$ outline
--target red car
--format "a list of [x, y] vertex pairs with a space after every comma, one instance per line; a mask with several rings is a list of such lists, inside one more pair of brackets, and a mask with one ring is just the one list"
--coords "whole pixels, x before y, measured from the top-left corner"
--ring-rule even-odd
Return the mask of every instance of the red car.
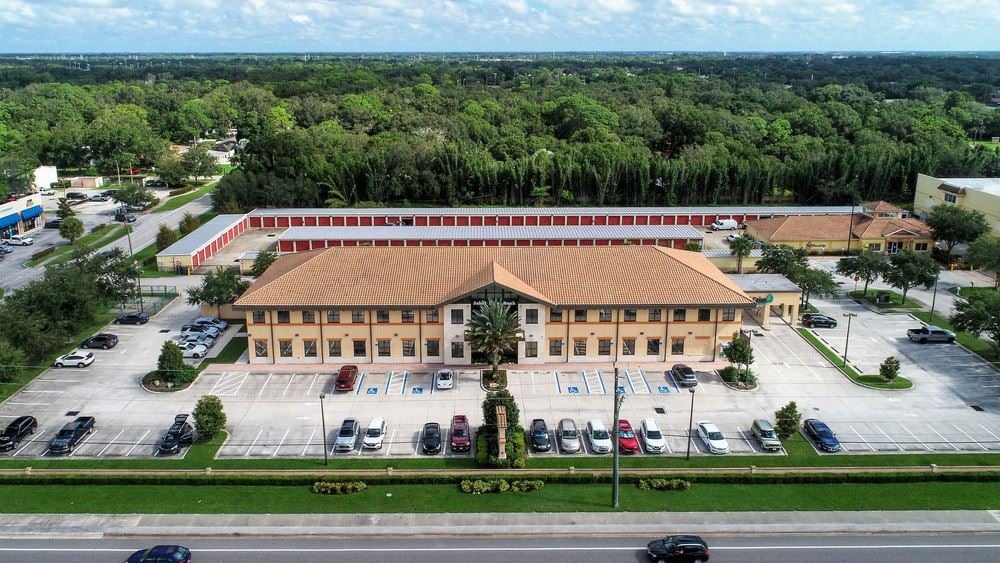
[[348, 365], [340, 368], [335, 384], [335, 391], [353, 391], [357, 379], [358, 369], [356, 365]]
[[618, 436], [619, 452], [625, 454], [631, 454], [639, 452], [639, 443], [636, 435], [629, 421], [624, 419], [619, 419]]
[[466, 415], [456, 415], [452, 418], [451, 425], [451, 447], [453, 452], [468, 452], [471, 448], [471, 431]]

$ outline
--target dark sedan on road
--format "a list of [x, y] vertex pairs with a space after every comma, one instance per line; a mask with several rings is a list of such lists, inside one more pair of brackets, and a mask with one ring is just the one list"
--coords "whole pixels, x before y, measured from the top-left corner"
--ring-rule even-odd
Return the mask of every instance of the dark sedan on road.
[[114, 324], [124, 324], [141, 325], [147, 323], [149, 320], [149, 316], [143, 312], [130, 312], [132, 313], [127, 313], [120, 316], [113, 321]]
[[840, 451], [841, 445], [837, 437], [825, 423], [817, 419], [807, 419], [804, 423], [804, 429], [809, 438], [813, 440], [820, 449], [829, 452], [835, 452]]
[[710, 557], [708, 545], [701, 537], [694, 535], [674, 535], [647, 543], [647, 554], [651, 560], [663, 563], [691, 563], [708, 561]]
[[801, 321], [804, 326], [811, 328], [837, 328], [837, 320], [826, 315], [816, 314], [807, 314], [802, 316]]
[[174, 545], [158, 545], [151, 548], [137, 551], [128, 558], [124, 563], [190, 563], [191, 559], [191, 551], [185, 547]]
[[115, 334], [105, 333], [100, 333], [87, 339], [81, 343], [80, 348], [99, 348], [107, 350], [116, 346], [118, 342], [118, 338]]
[[424, 425], [421, 441], [421, 445], [423, 453], [429, 455], [434, 455], [440, 453], [442, 438], [440, 425], [435, 422], [429, 422]]

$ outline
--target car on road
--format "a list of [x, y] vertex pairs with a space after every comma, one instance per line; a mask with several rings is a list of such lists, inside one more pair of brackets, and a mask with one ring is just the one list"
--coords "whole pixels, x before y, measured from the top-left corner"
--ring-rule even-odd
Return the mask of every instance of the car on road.
[[451, 436], [450, 443], [453, 452], [470, 452], [472, 443], [471, 436], [471, 429], [466, 415], [454, 415], [451, 421]]
[[674, 378], [680, 386], [687, 387], [693, 387], [698, 385], [698, 380], [695, 371], [685, 364], [674, 364], [669, 372]]
[[178, 346], [181, 350], [184, 357], [198, 359], [204, 357], [207, 353], [208, 349], [207, 345], [198, 343], [193, 341], [183, 341], [178, 344]]
[[334, 387], [335, 391], [353, 391], [356, 381], [358, 373], [358, 368], [354, 365], [341, 366], [337, 376]]
[[424, 454], [430, 455], [434, 455], [441, 452], [441, 445], [442, 439], [441, 432], [441, 428], [439, 424], [435, 422], [429, 422], [424, 425], [421, 436], [421, 448]]
[[620, 419], [618, 430], [618, 442], [619, 452], [623, 454], [632, 454], [640, 452], [640, 447], [638, 439], [629, 421], [625, 419]]
[[193, 324], [186, 324], [181, 327], [181, 335], [194, 334], [205, 334], [213, 338], [217, 338], [221, 332], [217, 327], [213, 326]]
[[808, 437], [815, 442], [818, 448], [827, 452], [836, 452], [841, 450], [841, 445], [839, 440], [827, 424], [820, 420], [816, 419], [808, 419], [804, 421], [804, 429]]
[[85, 340], [80, 344], [80, 348], [86, 349], [91, 348], [100, 348], [105, 350], [113, 348], [117, 345], [118, 341], [117, 335], [108, 333], [100, 333]]
[[660, 430], [652, 418], [647, 418], [642, 420], [640, 433], [647, 453], [663, 453], [666, 449], [666, 443]]
[[358, 421], [352, 417], [344, 420], [337, 435], [334, 446], [334, 451], [353, 451], [355, 446], [360, 429]]
[[709, 561], [710, 557], [708, 545], [701, 537], [694, 535], [674, 535], [647, 543], [647, 554], [650, 559], [659, 563], [692, 563]]
[[94, 417], [86, 416], [77, 418], [63, 427], [49, 443], [48, 452], [54, 454], [72, 453], [85, 436], [94, 432], [95, 422]]
[[77, 350], [61, 356], [60, 356], [53, 362], [53, 366], [60, 368], [70, 366], [81, 368], [91, 365], [95, 361], [94, 352]]
[[127, 213], [119, 210], [115, 213], [114, 218], [115, 222], [128, 223], [133, 223], [137, 221], [136, 217], [130, 213]]
[[776, 432], [770, 422], [765, 419], [755, 419], [751, 426], [751, 432], [762, 449], [769, 451], [780, 451], [782, 448], [782, 444]]
[[173, 545], [158, 545], [151, 548], [139, 550], [133, 553], [124, 563], [191, 563], [191, 551], [183, 546]]
[[699, 421], [697, 424], [697, 433], [699, 437], [712, 454], [725, 454], [729, 453], [729, 448], [728, 443], [722, 433], [716, 425], [709, 421]]
[[921, 328], [907, 329], [907, 336], [909, 340], [923, 344], [930, 342], [939, 342], [954, 343], [956, 338], [955, 333], [939, 327], [933, 326], [922, 326]]
[[539, 418], [531, 421], [529, 433], [529, 442], [532, 450], [538, 452], [546, 452], [551, 450], [551, 443], [548, 428], [544, 420]]
[[34, 244], [33, 238], [25, 236], [17, 235], [13, 235], [6, 239], [5, 243], [14, 246], [29, 246]]
[[79, 192], [67, 192], [65, 198], [68, 200], [85, 201], [89, 198], [85, 193]]
[[143, 312], [132, 312], [121, 315], [112, 322], [119, 325], [126, 324], [139, 325], [146, 324], [149, 320], [149, 316]]
[[609, 432], [601, 420], [597, 419], [591, 419], [587, 424], [587, 433], [590, 443], [592, 451], [597, 454], [602, 454], [611, 453], [612, 449], [612, 440]]
[[580, 438], [576, 423], [571, 419], [565, 418], [560, 420], [557, 427], [556, 433], [559, 444], [559, 449], [565, 453], [577, 453], [580, 449]]
[[382, 449], [387, 429], [387, 425], [384, 417], [376, 416], [370, 422], [366, 429], [362, 443], [362, 449]]
[[454, 372], [450, 369], [440, 369], [435, 372], [434, 380], [436, 389], [442, 390], [445, 389], [452, 389], [454, 386]]
[[837, 328], [837, 320], [829, 316], [820, 314], [806, 314], [801, 317], [801, 323], [805, 326], [811, 328]]
[[188, 422], [189, 414], [180, 414], [175, 416], [174, 421], [161, 440], [158, 449], [158, 454], [174, 454], [179, 453], [182, 447], [192, 445], [194, 440], [195, 434], [194, 427]]
[[216, 328], [220, 331], [224, 331], [228, 328], [229, 324], [227, 321], [218, 319], [214, 317], [198, 317], [189, 324], [198, 325], [211, 326]]
[[44, 229], [59, 229], [62, 223], [62, 219], [57, 218], [49, 220], [44, 223]]
[[34, 433], [37, 426], [37, 420], [32, 416], [21, 416], [14, 419], [4, 430], [0, 437], [0, 452], [17, 448], [24, 437]]
[[94, 202], [106, 202], [111, 200], [111, 197], [102, 193], [97, 193], [99, 194], [94, 194], [89, 197], [89, 201]]

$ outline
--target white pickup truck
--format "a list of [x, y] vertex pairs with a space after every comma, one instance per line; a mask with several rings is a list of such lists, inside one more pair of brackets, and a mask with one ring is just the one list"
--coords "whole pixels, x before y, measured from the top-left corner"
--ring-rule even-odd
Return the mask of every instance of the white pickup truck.
[[935, 326], [924, 326], [922, 327], [908, 330], [907, 335], [910, 340], [921, 344], [929, 342], [942, 342], [953, 343], [955, 340], [955, 333]]

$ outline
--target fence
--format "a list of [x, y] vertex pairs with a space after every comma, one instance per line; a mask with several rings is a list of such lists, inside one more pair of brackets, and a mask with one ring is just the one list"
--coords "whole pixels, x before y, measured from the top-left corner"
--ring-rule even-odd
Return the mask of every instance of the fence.
[[173, 297], [178, 296], [177, 286], [155, 285], [141, 285], [140, 287], [142, 295], [156, 296]]

